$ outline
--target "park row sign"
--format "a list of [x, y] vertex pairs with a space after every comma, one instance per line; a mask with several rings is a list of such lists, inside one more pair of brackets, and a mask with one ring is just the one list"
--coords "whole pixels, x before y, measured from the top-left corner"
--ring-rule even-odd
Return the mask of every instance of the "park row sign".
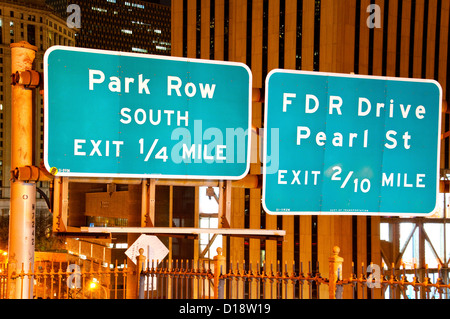
[[[250, 162], [251, 130], [252, 75], [246, 64], [55, 46], [47, 50], [44, 58], [45, 98], [44, 160], [47, 170], [58, 176], [119, 177], [239, 180], [248, 173]], [[436, 81], [282, 70], [273, 70], [266, 78], [263, 154], [263, 207], [267, 212], [275, 214], [346, 214], [423, 215], [434, 211], [438, 194], [440, 135], [441, 88]]]
[[55, 46], [46, 51], [44, 59], [45, 85], [45, 109], [44, 158], [47, 169], [61, 176], [182, 178], [241, 179], [249, 171], [251, 110], [251, 73], [247, 66], [238, 63], [198, 60], [68, 47]]

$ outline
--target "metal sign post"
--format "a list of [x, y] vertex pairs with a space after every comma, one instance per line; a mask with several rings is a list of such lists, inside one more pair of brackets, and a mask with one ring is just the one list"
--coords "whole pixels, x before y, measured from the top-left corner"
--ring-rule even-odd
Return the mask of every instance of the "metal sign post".
[[[8, 269], [10, 298], [15, 299], [31, 299], [33, 295], [33, 278], [29, 276], [14, 279], [22, 270], [26, 273], [33, 273], [35, 238], [35, 217], [36, 185], [34, 181], [26, 181], [13, 179], [11, 183], [10, 217], [9, 234], [9, 265]], [[22, 167], [31, 166], [33, 161], [32, 142], [33, 123], [32, 114], [32, 90], [19, 83], [12, 86], [11, 131], [11, 170]], [[19, 74], [31, 70], [37, 48], [25, 42], [11, 43], [12, 73]]]

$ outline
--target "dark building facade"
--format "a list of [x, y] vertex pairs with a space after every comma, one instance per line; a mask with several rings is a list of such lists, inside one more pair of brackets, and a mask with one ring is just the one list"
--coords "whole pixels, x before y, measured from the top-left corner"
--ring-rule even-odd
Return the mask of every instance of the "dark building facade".
[[149, 2], [140, 1], [104, 0], [72, 1], [64, 0], [47, 0], [46, 3], [53, 7], [60, 16], [75, 22], [75, 16], [70, 16], [77, 13], [73, 5], [79, 6], [79, 18], [80, 26], [76, 38], [76, 46], [89, 48], [152, 54], [169, 55], [171, 51], [170, 36], [170, 6]]
[[[253, 72], [253, 87], [264, 89], [265, 76], [275, 68], [368, 75], [434, 79], [443, 87], [443, 99], [448, 101], [448, 84], [449, 2], [442, 0], [272, 0], [172, 0], [172, 56], [235, 61], [247, 64]], [[436, 260], [440, 260], [442, 268], [446, 266], [449, 255], [445, 248], [445, 219], [447, 215], [444, 195], [432, 222], [439, 228], [439, 243], [434, 242], [436, 249], [428, 249], [427, 233], [432, 234], [423, 225], [431, 219], [420, 218], [416, 220], [374, 216], [277, 216], [266, 214], [261, 206], [261, 192], [257, 189], [233, 190], [233, 211], [231, 217], [231, 227], [283, 229], [288, 233], [281, 244], [266, 240], [232, 238], [226, 245], [226, 252], [231, 260], [245, 260], [255, 264], [263, 255], [267, 263], [279, 260], [287, 261], [287, 265], [310, 260], [313, 268], [316, 264], [325, 265], [334, 245], [338, 245], [345, 260], [354, 262], [354, 268], [371, 263], [399, 267], [402, 260], [407, 260], [406, 251], [420, 268], [429, 263], [437, 268]], [[263, 102], [253, 102], [253, 127], [263, 129]], [[441, 146], [441, 166], [444, 179], [449, 165], [448, 139], [443, 139]], [[261, 174], [261, 163], [252, 163], [250, 174]], [[448, 115], [443, 115], [442, 132], [448, 131]], [[347, 277], [351, 272], [351, 262], [343, 270], [343, 276]], [[407, 245], [412, 236], [416, 236], [411, 242], [420, 243], [413, 248]], [[373, 296], [379, 298], [378, 291]]]

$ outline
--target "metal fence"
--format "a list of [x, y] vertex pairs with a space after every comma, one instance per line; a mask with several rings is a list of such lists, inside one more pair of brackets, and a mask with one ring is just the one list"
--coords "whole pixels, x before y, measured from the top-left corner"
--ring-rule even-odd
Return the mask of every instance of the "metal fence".
[[[343, 278], [342, 273], [343, 260], [338, 255], [340, 249], [336, 247], [329, 259], [328, 272], [329, 278], [323, 277], [317, 264], [313, 269], [310, 261], [306, 264], [301, 262], [297, 265], [293, 264], [289, 268], [287, 263], [269, 263], [256, 264], [241, 262], [227, 263], [224, 257], [219, 253], [208, 268], [189, 268], [189, 263], [185, 262], [186, 268], [176, 266], [175, 269], [166, 266], [163, 270], [142, 264], [139, 298], [151, 299], [166, 296], [178, 298], [258, 299], [405, 299], [450, 299], [449, 275], [448, 268], [425, 269], [406, 269], [404, 265], [399, 269], [395, 269], [392, 264], [390, 269], [378, 268], [371, 264], [372, 273], [368, 273], [366, 268], [362, 264], [359, 275], [353, 272], [348, 278]], [[176, 281], [183, 288], [173, 289], [171, 295], [162, 291], [170, 291], [170, 281]], [[150, 285], [149, 280], [156, 284]]]
[[263, 263], [227, 262], [220, 253], [212, 260], [201, 260], [149, 261], [142, 255], [137, 258], [137, 267], [130, 267], [126, 263], [122, 266], [104, 267], [104, 265], [85, 262], [79, 265], [60, 262], [56, 263], [36, 262], [30, 271], [24, 271], [24, 267], [12, 272], [8, 264], [0, 264], [0, 299], [10, 299], [12, 285], [17, 290], [27, 286], [26, 282], [32, 281], [32, 291], [29, 295], [37, 299], [125, 299], [130, 298], [153, 299], [315, 299], [371, 299], [450, 299], [449, 273], [447, 268], [429, 269], [406, 269], [404, 265], [401, 269], [381, 267], [378, 272], [367, 273], [362, 265], [358, 275], [355, 270], [347, 279], [342, 276], [342, 260], [335, 251], [329, 260], [328, 271], [328, 278], [323, 277], [318, 267], [312, 267], [311, 262], [288, 265], [280, 262], [275, 264]]
[[[396, 269], [393, 267], [387, 270], [381, 270], [380, 276], [366, 275], [362, 270], [359, 276], [353, 273], [348, 279], [341, 280], [337, 282], [341, 290], [346, 289], [350, 290], [354, 299], [358, 298], [363, 299], [371, 298], [378, 289], [379, 298], [386, 299], [450, 299], [449, 269], [439, 267], [435, 269], [422, 268], [420, 269], [415, 266], [411, 269], [407, 269], [404, 264], [402, 268]], [[360, 292], [358, 296], [358, 289]]]
[[[11, 291], [14, 289], [19, 289], [19, 296], [33, 296], [34, 299], [122, 299], [126, 298], [126, 291], [129, 278], [134, 274], [127, 266], [121, 267], [116, 266], [112, 268], [93, 263], [69, 264], [65, 262], [36, 262], [33, 266], [29, 266], [30, 271], [24, 271], [24, 266], [21, 270], [11, 271], [11, 264], [0, 264], [0, 299], [5, 299], [16, 298], [16, 294]], [[30, 293], [24, 290], [30, 287]]]
[[171, 262], [167, 261], [162, 263], [160, 267], [156, 267], [155, 261], [149, 262], [144, 266], [140, 272], [139, 285], [139, 291], [138, 298], [143, 299], [214, 299], [214, 276], [213, 272], [214, 264], [211, 260], [201, 260], [195, 261], [191, 260], [177, 260]]

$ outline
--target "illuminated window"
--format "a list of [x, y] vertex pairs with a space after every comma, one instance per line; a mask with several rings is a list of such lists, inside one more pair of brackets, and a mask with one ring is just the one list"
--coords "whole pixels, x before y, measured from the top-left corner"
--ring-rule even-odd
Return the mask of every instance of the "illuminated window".
[[107, 10], [106, 9], [95, 7], [91, 7], [91, 10], [102, 12], [105, 12], [106, 14]]
[[148, 50], [140, 48], [134, 47], [132, 47], [132, 51], [134, 52], [147, 53], [148, 53]]

